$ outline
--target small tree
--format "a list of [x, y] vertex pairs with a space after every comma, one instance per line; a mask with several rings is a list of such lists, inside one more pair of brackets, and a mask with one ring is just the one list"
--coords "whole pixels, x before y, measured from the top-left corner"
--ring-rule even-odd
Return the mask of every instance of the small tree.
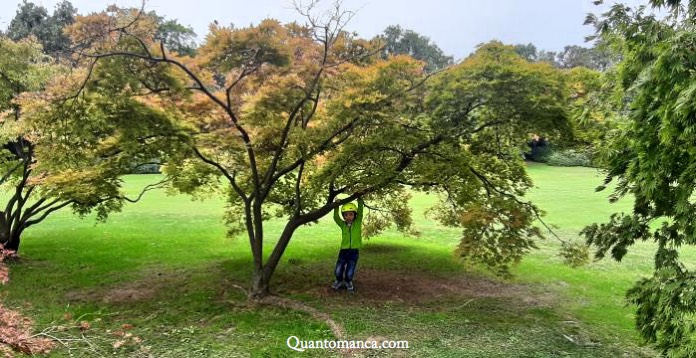
[[[337, 207], [362, 196], [384, 203], [400, 214], [399, 228], [407, 230], [410, 225], [410, 212], [404, 204], [408, 188], [439, 193], [443, 202], [436, 211], [446, 222], [472, 228], [464, 234], [469, 248], [487, 247], [462, 253], [502, 271], [534, 245], [528, 238], [540, 234], [531, 224], [536, 210], [518, 200], [530, 184], [524, 170], [520, 148], [524, 141], [516, 142], [530, 129], [564, 124], [564, 113], [554, 103], [564, 97], [544, 86], [553, 82], [546, 77], [535, 82], [534, 75], [547, 74], [548, 66], [527, 64], [506, 47], [483, 48], [461, 71], [461, 83], [442, 77], [431, 87], [424, 85], [430, 76], [423, 73], [423, 63], [402, 55], [379, 60], [377, 45], [341, 31], [350, 15], [337, 9], [322, 19], [303, 9], [308, 25], [284, 24], [268, 19], [255, 26], [240, 28], [213, 26], [195, 58], [177, 56], [156, 42], [151, 20], [141, 12], [127, 12], [112, 8], [107, 12], [79, 18], [69, 31], [76, 42], [91, 40], [91, 45], [78, 55], [93, 69], [80, 91], [93, 91], [105, 87], [165, 111], [175, 127], [188, 133], [187, 149], [168, 154], [165, 172], [173, 178], [173, 186], [184, 192], [218, 188], [222, 176], [229, 206], [227, 218], [231, 234], [244, 233], [248, 238], [253, 258], [252, 298], [268, 295], [270, 280], [297, 227], [317, 221]], [[288, 220], [269, 255], [265, 251], [265, 222], [273, 213]], [[485, 80], [489, 69], [506, 81], [500, 86]], [[527, 65], [537, 70], [531, 75], [514, 67]], [[385, 227], [383, 220], [372, 225], [375, 230]], [[481, 57], [494, 61], [487, 70]], [[524, 81], [516, 86], [514, 76], [522, 76]]]
[[[124, 196], [121, 191], [121, 182], [118, 176], [130, 170], [134, 162], [139, 163], [154, 156], [138, 139], [143, 137], [135, 132], [114, 131], [109, 118], [131, 114], [142, 119], [140, 128], [147, 128], [147, 133], [158, 133], [148, 126], [148, 119], [157, 117], [137, 112], [136, 103], [118, 102], [102, 97], [102, 103], [91, 103], [98, 106], [89, 108], [77, 105], [79, 101], [70, 106], [52, 107], [49, 103], [51, 97], [63, 96], [67, 69], [53, 64], [52, 60], [42, 53], [40, 45], [33, 40], [24, 40], [16, 43], [6, 38], [0, 38], [0, 116], [0, 141], [4, 144], [0, 152], [1, 184], [9, 193], [4, 209], [0, 213], [0, 243], [8, 250], [18, 251], [22, 235], [26, 229], [41, 222], [51, 214], [65, 207], [70, 207], [76, 212], [84, 215], [95, 209], [100, 219], [104, 219], [109, 212], [120, 209], [124, 201], [138, 201]], [[150, 191], [156, 185], [143, 188]]]

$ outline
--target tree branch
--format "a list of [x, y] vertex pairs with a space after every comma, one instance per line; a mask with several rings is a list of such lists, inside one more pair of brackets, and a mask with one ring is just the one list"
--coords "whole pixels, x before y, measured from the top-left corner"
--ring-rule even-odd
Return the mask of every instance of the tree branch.
[[552, 230], [550, 226], [546, 224], [539, 213], [533, 205], [529, 202], [525, 202], [520, 200], [514, 195], [503, 191], [496, 187], [490, 180], [470, 166], [468, 166], [469, 170], [483, 183], [486, 188], [486, 190], [490, 189], [501, 195], [505, 196], [512, 199], [519, 204], [528, 207], [534, 214], [536, 218], [547, 230], [550, 233], [558, 240], [563, 243], [566, 243], [566, 241], [562, 239]]

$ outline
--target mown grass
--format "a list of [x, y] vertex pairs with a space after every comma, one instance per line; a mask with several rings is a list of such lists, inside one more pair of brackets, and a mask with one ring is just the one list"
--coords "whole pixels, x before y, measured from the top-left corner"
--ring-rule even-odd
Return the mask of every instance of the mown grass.
[[[51, 329], [50, 335], [65, 339], [79, 339], [55, 350], [52, 356], [215, 357], [278, 356], [301, 355], [287, 348], [285, 341], [291, 335], [310, 341], [334, 338], [327, 324], [302, 312], [276, 307], [250, 305], [237, 285], [245, 286], [250, 278], [250, 256], [247, 239], [227, 239], [221, 219], [225, 204], [220, 197], [195, 202], [184, 196], [170, 196], [158, 191], [148, 193], [143, 201], [111, 216], [106, 224], [95, 224], [93, 219], [82, 220], [65, 211], [26, 232], [21, 251], [22, 261], [12, 265], [11, 282], [1, 290], [5, 303], [36, 319], [36, 330]], [[502, 282], [486, 273], [462, 265], [452, 253], [459, 233], [423, 217], [423, 211], [434, 198], [419, 194], [413, 197], [414, 217], [422, 237], [410, 238], [391, 231], [373, 240], [362, 250], [357, 278], [358, 292], [354, 297], [327, 291], [338, 247], [338, 233], [330, 218], [298, 231], [289, 246], [272, 284], [275, 292], [328, 313], [346, 329], [348, 339], [378, 338], [409, 341], [409, 350], [353, 351], [354, 356], [519, 357], [651, 355], [650, 351], [640, 347], [633, 325], [631, 308], [624, 305], [623, 294], [632, 281], [651, 270], [650, 245], [640, 245], [620, 264], [606, 260], [575, 270], [562, 265], [556, 241], [548, 239], [516, 268], [514, 280]], [[537, 187], [528, 197], [548, 213], [545, 220], [558, 226], [557, 232], [565, 239], [578, 240], [577, 233], [587, 223], [605, 220], [613, 210], [627, 209], [631, 202], [606, 203], [606, 193], [593, 193], [601, 178], [587, 168], [557, 168], [533, 165], [529, 169]], [[157, 176], [129, 176], [125, 182], [133, 193]], [[266, 241], [271, 246], [283, 223], [274, 220], [267, 225]], [[342, 352], [313, 350], [301, 354], [305, 356], [340, 356]], [[88, 330], [77, 327], [82, 320], [90, 323]]]

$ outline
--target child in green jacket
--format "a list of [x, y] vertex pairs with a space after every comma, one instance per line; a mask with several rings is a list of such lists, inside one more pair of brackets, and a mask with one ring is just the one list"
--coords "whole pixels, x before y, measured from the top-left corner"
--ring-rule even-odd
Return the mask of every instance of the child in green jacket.
[[342, 233], [342, 240], [335, 271], [335, 275], [336, 279], [332, 285], [332, 289], [340, 289], [344, 283], [349, 293], [354, 293], [353, 279], [359, 255], [359, 250], [362, 246], [361, 233], [361, 228], [364, 204], [363, 200], [359, 197], [357, 206], [352, 203], [347, 203], [341, 207], [342, 219], [339, 215], [339, 208], [334, 208], [334, 220], [341, 229]]

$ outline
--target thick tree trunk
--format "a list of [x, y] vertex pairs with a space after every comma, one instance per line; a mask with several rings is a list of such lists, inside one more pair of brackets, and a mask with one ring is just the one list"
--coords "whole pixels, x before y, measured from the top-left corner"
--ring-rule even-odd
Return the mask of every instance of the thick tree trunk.
[[0, 242], [3, 246], [3, 248], [9, 250], [18, 251], [20, 243], [21, 231], [13, 230], [11, 223], [7, 219], [4, 212], [0, 212]]
[[16, 252], [18, 251], [20, 243], [20, 236], [21, 235], [12, 233], [13, 234], [10, 234], [8, 239], [3, 245], [5, 250], [12, 250]]
[[250, 299], [262, 299], [270, 294], [270, 283], [272, 276], [293, 233], [299, 225], [294, 219], [288, 222], [275, 247], [265, 264], [261, 264], [261, 258], [254, 257], [254, 264], [255, 268], [252, 277], [252, 281], [251, 290], [249, 294]]
[[270, 282], [271, 278], [281, 259], [283, 254], [289, 243], [289, 242], [293, 235], [295, 230], [302, 224], [295, 219], [291, 219], [286, 225], [277, 243], [267, 261], [264, 267], [264, 276], [266, 281]]
[[263, 267], [255, 270], [252, 276], [252, 285], [249, 299], [253, 299], [257, 300], [266, 297], [270, 293], [269, 288], [269, 282], [265, 278]]

